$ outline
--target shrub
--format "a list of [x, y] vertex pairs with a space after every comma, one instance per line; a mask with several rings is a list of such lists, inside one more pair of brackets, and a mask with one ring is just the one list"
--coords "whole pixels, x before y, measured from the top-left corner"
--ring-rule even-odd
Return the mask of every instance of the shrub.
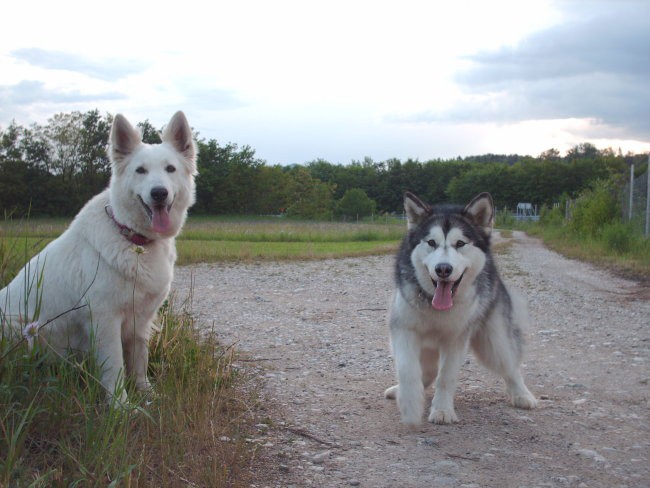
[[543, 206], [540, 213], [540, 223], [546, 226], [555, 227], [561, 227], [564, 223], [564, 212], [562, 207], [551, 208]]
[[570, 226], [577, 233], [584, 236], [596, 237], [600, 235], [604, 226], [615, 221], [620, 216], [620, 206], [616, 198], [616, 194], [612, 189], [608, 181], [600, 181], [595, 184], [593, 188], [582, 193], [574, 206]]
[[495, 226], [499, 228], [505, 228], [509, 229], [514, 228], [517, 222], [511, 213], [506, 210], [502, 211], [497, 211], [495, 219]]
[[614, 222], [605, 225], [602, 229], [602, 239], [607, 249], [617, 253], [626, 253], [631, 251], [636, 238], [633, 228], [627, 224], [625, 224], [618, 222]]

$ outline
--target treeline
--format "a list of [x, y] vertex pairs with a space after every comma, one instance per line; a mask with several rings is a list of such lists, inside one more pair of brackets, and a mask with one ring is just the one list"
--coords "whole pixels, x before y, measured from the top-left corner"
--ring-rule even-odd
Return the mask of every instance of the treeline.
[[[622, 181], [632, 160], [640, 167], [647, 159], [644, 155], [623, 155], [610, 149], [600, 150], [588, 143], [577, 145], [563, 157], [553, 148], [536, 157], [492, 154], [447, 160], [420, 161], [391, 159], [377, 162], [369, 158], [347, 164], [335, 164], [319, 159], [300, 165], [271, 165], [256, 157], [252, 147], [201, 139], [197, 133], [198, 155], [197, 203], [191, 212], [206, 214], [285, 214], [307, 218], [362, 217], [371, 213], [401, 212], [403, 191], [409, 190], [434, 203], [448, 201], [465, 202], [480, 191], [490, 191], [498, 208], [513, 208], [519, 202], [529, 202], [540, 205], [551, 204], [562, 195], [574, 197], [598, 180]], [[26, 128], [13, 123], [0, 132], [0, 210], [15, 216], [70, 216], [75, 214], [86, 201], [106, 187], [110, 177], [110, 166], [106, 151], [112, 116], [94, 111], [56, 114], [44, 125], [34, 124]], [[146, 121], [138, 124], [145, 142], [159, 142], [158, 130]]]

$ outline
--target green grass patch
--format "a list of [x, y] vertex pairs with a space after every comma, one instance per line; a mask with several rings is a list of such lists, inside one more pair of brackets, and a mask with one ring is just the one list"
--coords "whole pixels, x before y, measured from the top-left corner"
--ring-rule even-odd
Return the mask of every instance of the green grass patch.
[[177, 265], [183, 265], [204, 262], [271, 260], [297, 260], [320, 259], [362, 256], [392, 253], [396, 251], [397, 245], [396, 241], [326, 242], [261, 242], [181, 240], [177, 242], [178, 256]]
[[541, 238], [548, 247], [568, 257], [585, 261], [608, 268], [625, 275], [645, 279], [650, 278], [650, 240], [633, 231], [628, 225], [617, 223], [605, 225], [596, 236], [584, 236], [573, 231], [566, 226], [554, 225], [545, 226], [541, 224], [528, 225], [523, 229], [530, 234]]
[[[401, 221], [387, 221], [348, 223], [303, 221], [272, 217], [245, 217], [241, 218], [225, 217], [190, 217], [177, 239], [178, 265], [206, 262], [264, 260], [292, 260], [337, 258], [393, 253], [405, 232], [405, 223]], [[65, 230], [70, 221], [63, 219], [48, 220], [36, 219], [28, 222], [8, 221], [0, 224], [0, 285], [6, 284], [9, 276], [13, 276], [19, 269], [7, 263], [24, 262]]]
[[36, 218], [28, 220], [16, 219], [11, 219], [0, 222], [0, 239], [7, 237], [16, 236], [35, 238], [56, 238], [67, 228], [72, 219], [65, 218]]
[[31, 237], [14, 237], [0, 237], [0, 288], [5, 287], [30, 258], [42, 250], [53, 238]]
[[229, 241], [258, 242], [339, 242], [400, 240], [404, 233], [405, 224], [340, 223], [328, 222], [298, 221], [280, 218], [266, 219], [252, 219], [232, 220], [228, 218], [215, 217], [211, 218], [202, 217], [189, 219], [180, 236], [179, 240], [206, 240]]

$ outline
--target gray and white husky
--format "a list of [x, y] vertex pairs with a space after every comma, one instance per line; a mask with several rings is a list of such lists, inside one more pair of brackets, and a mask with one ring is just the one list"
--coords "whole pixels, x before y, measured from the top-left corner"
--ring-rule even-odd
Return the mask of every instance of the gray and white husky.
[[397, 254], [395, 271], [396, 285], [389, 318], [391, 345], [396, 364], [398, 384], [385, 390], [386, 398], [397, 399], [402, 421], [408, 424], [421, 423], [424, 406], [424, 389], [435, 381], [435, 391], [428, 420], [435, 423], [446, 424], [458, 421], [453, 401], [459, 371], [470, 346], [480, 361], [505, 379], [508, 394], [513, 406], [528, 409], [536, 407], [536, 400], [525, 385], [520, 369], [523, 342], [522, 330], [528, 323], [527, 303], [522, 296], [506, 288], [499, 276], [490, 252], [490, 241], [494, 212], [493, 200], [487, 192], [479, 194], [466, 207], [454, 205], [429, 206], [408, 191], [403, 199], [408, 221], [408, 231]]

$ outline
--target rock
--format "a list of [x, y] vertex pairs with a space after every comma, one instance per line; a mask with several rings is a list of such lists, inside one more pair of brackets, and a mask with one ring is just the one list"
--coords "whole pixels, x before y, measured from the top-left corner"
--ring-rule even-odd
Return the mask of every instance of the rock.
[[329, 458], [331, 454], [331, 450], [327, 450], [313, 456], [312, 458], [312, 462], [316, 464], [322, 464], [325, 460]]
[[459, 481], [455, 478], [450, 476], [437, 476], [439, 477], [435, 477], [431, 486], [438, 487], [452, 487], [457, 485]]
[[459, 473], [460, 466], [456, 463], [452, 461], [446, 460], [436, 462], [433, 466], [433, 470], [438, 473], [445, 475], [451, 475]]
[[597, 462], [606, 462], [606, 460], [602, 455], [598, 454], [595, 450], [585, 449], [579, 449], [576, 453], [580, 456], [588, 459], [592, 459]]

